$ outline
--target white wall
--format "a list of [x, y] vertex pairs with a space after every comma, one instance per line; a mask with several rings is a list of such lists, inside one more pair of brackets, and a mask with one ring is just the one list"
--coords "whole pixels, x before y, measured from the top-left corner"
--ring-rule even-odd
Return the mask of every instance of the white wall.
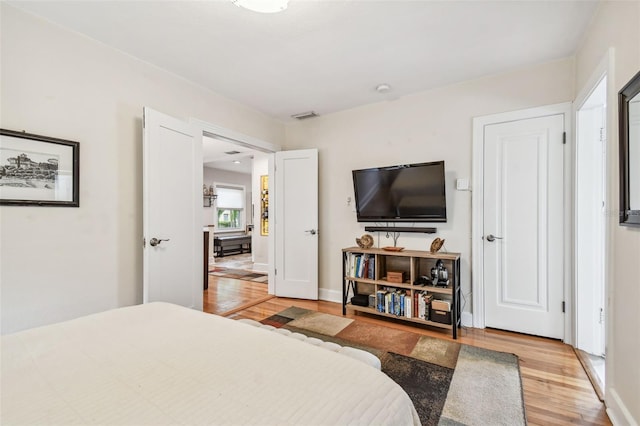
[[253, 163], [253, 193], [254, 215], [253, 221], [254, 225], [254, 230], [252, 234], [252, 249], [254, 265], [254, 269], [264, 271], [268, 271], [268, 257], [269, 253], [268, 236], [261, 235], [261, 223], [260, 219], [261, 213], [261, 198], [260, 177], [263, 175], [268, 175], [268, 154], [255, 153]]
[[[72, 32], [52, 25], [0, 2], [1, 71], [0, 118], [2, 128], [26, 131], [80, 142], [80, 208], [24, 207], [0, 206], [0, 280], [2, 333], [76, 317], [110, 308], [140, 303], [142, 299], [142, 162], [141, 142], [143, 105], [183, 119], [194, 117], [276, 144], [284, 139], [284, 129], [280, 123], [244, 106], [190, 83], [185, 80]], [[214, 54], [202, 60], [215, 60]]]
[[[203, 167], [203, 183], [208, 187], [213, 185], [215, 190], [215, 184], [230, 184], [244, 186], [245, 190], [245, 225], [251, 223], [252, 183], [252, 176], [249, 174], [229, 171], [207, 167]], [[211, 207], [203, 207], [203, 226], [215, 225], [215, 201]], [[214, 229], [214, 232], [219, 232], [219, 229]]]
[[[351, 169], [441, 160], [445, 160], [448, 223], [435, 225], [439, 231], [435, 235], [403, 233], [397, 244], [406, 248], [427, 250], [436, 236], [446, 239], [445, 247], [448, 251], [461, 252], [462, 291], [466, 299], [465, 311], [470, 311], [471, 192], [455, 191], [455, 178], [471, 178], [472, 152], [472, 117], [544, 105], [570, 101], [573, 95], [573, 60], [567, 59], [412, 95], [388, 102], [383, 102], [288, 125], [286, 144], [287, 149], [313, 147], [319, 148], [320, 202], [320, 280], [321, 294], [327, 294], [337, 301], [341, 298], [341, 248], [355, 245], [355, 238], [364, 234], [364, 224], [358, 224], [352, 207], [347, 206], [347, 197], [353, 197]], [[376, 246], [393, 245], [381, 232], [380, 239], [374, 234]]]
[[609, 414], [615, 425], [640, 425], [640, 331], [640, 311], [638, 305], [640, 295], [640, 228], [618, 226], [619, 187], [618, 182], [618, 130], [617, 93], [640, 68], [640, 2], [626, 2], [608, 1], [600, 4], [598, 11], [576, 55], [576, 87], [581, 91], [610, 47], [614, 48], [613, 75], [608, 76], [611, 86], [608, 96], [608, 156], [609, 224], [611, 253], [607, 261], [609, 284], [607, 311], [607, 335], [606, 382], [605, 397]]

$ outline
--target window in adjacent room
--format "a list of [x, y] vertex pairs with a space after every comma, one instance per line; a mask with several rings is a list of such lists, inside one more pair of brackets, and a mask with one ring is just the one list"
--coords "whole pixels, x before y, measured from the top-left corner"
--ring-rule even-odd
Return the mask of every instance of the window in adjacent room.
[[245, 190], [243, 186], [238, 186], [223, 184], [216, 184], [216, 216], [217, 220], [216, 229], [219, 231], [243, 231], [245, 226], [244, 223], [245, 197]]

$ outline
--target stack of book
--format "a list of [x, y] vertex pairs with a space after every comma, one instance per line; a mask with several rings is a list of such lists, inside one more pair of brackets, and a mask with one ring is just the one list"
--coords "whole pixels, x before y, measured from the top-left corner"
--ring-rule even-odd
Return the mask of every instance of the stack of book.
[[376, 291], [376, 310], [380, 312], [403, 317], [412, 318], [412, 314], [413, 308], [410, 295], [405, 290], [394, 288], [384, 288]]
[[347, 272], [350, 277], [370, 279], [375, 279], [375, 256], [368, 254], [351, 253], [348, 257]]
[[433, 294], [429, 293], [425, 291], [414, 291], [414, 309], [417, 314], [417, 318], [425, 320], [430, 320], [430, 306], [433, 299]]

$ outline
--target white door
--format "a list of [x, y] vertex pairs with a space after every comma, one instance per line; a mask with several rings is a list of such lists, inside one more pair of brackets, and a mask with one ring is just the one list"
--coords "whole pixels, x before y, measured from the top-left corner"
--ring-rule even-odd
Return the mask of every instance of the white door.
[[607, 79], [605, 75], [591, 88], [591, 92], [584, 99], [576, 113], [575, 229], [574, 233], [576, 322], [575, 327], [576, 335], [575, 344], [576, 348], [598, 356], [604, 355], [605, 345], [605, 302], [606, 214], [606, 117]]
[[485, 326], [555, 338], [564, 338], [563, 292], [564, 279], [563, 258], [563, 186], [563, 151], [564, 115], [553, 115], [489, 125], [484, 127], [483, 229]]
[[275, 153], [275, 183], [276, 187], [275, 200], [275, 223], [269, 225], [275, 227], [275, 267], [275, 296], [318, 300], [318, 160], [316, 148], [307, 150], [283, 151]]
[[143, 252], [143, 302], [163, 301], [201, 310], [203, 302], [203, 247], [202, 204], [202, 138], [189, 124], [145, 107], [144, 111], [143, 148], [143, 230], [145, 242]]

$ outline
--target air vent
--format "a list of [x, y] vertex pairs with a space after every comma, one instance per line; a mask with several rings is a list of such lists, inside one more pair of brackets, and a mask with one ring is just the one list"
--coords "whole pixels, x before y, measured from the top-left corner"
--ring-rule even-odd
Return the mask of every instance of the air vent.
[[228, 151], [224, 153], [228, 155], [233, 155], [241, 153], [239, 151], [231, 150], [233, 151]]
[[312, 118], [319, 116], [316, 112], [312, 111], [308, 111], [310, 112], [306, 112], [292, 115], [291, 117], [296, 119], [301, 120]]

